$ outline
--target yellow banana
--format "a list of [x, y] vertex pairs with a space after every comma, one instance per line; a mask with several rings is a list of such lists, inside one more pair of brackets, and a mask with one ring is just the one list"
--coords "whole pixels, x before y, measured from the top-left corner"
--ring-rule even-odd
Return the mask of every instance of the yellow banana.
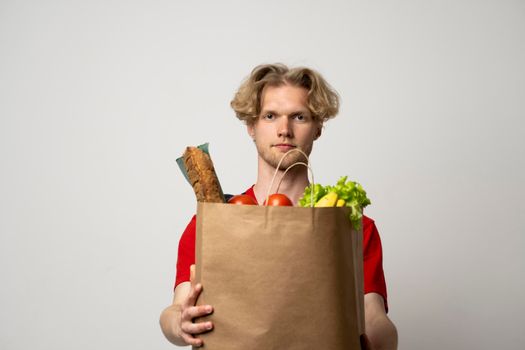
[[320, 199], [319, 199], [315, 205], [315, 207], [333, 207], [336, 205], [338, 197], [336, 192], [330, 192], [324, 196]]
[[343, 207], [345, 204], [345, 200], [341, 199], [338, 199], [336, 203], [336, 207]]

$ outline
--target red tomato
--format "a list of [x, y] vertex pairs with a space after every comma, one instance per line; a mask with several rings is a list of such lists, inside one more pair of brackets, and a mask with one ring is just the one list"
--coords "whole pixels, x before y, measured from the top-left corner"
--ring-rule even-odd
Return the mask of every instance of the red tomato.
[[267, 205], [266, 200], [263, 205], [276, 206], [293, 206], [293, 204], [291, 200], [285, 195], [283, 194], [277, 193], [275, 194], [271, 194], [268, 198], [268, 203]]
[[233, 196], [228, 202], [229, 204], [246, 205], [257, 205], [257, 203], [251, 196], [247, 195], [235, 195], [237, 196]]

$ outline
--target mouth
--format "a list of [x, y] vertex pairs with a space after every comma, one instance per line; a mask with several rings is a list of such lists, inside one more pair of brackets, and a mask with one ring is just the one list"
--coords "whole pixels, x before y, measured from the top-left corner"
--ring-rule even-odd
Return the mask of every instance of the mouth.
[[296, 148], [296, 146], [291, 144], [285, 143], [279, 143], [272, 146], [283, 152], [286, 152], [294, 148]]

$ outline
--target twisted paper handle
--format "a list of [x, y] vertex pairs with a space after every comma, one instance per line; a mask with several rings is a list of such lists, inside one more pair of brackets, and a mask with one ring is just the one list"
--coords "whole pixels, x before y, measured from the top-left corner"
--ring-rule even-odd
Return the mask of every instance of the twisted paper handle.
[[313, 171], [309, 165], [310, 160], [306, 153], [301, 150], [297, 148], [293, 148], [285, 153], [281, 158], [276, 168], [266, 195], [266, 203], [268, 203], [271, 189], [272, 188], [277, 174], [279, 170], [281, 164], [285, 157], [294, 152], [294, 151], [299, 152], [305, 157], [308, 163], [300, 162], [296, 162], [286, 168], [281, 178], [280, 179], [276, 189], [276, 193], [278, 193], [281, 184], [284, 177], [288, 171], [292, 168], [297, 165], [302, 165], [308, 168], [309, 172], [308, 173], [311, 178], [311, 207], [315, 206], [314, 205], [314, 176]]

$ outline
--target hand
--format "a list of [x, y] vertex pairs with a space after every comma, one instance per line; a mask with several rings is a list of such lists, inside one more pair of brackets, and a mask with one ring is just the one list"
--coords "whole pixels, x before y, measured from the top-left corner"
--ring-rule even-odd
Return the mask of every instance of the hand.
[[194, 282], [195, 265], [190, 266], [190, 278], [191, 288], [186, 299], [184, 301], [181, 306], [181, 337], [188, 345], [197, 346], [202, 346], [204, 341], [194, 336], [209, 331], [213, 328], [213, 324], [209, 321], [195, 323], [192, 321], [196, 318], [208, 315], [212, 313], [213, 309], [211, 305], [205, 305], [195, 306], [198, 297], [202, 291], [202, 286], [200, 283], [196, 284]]

